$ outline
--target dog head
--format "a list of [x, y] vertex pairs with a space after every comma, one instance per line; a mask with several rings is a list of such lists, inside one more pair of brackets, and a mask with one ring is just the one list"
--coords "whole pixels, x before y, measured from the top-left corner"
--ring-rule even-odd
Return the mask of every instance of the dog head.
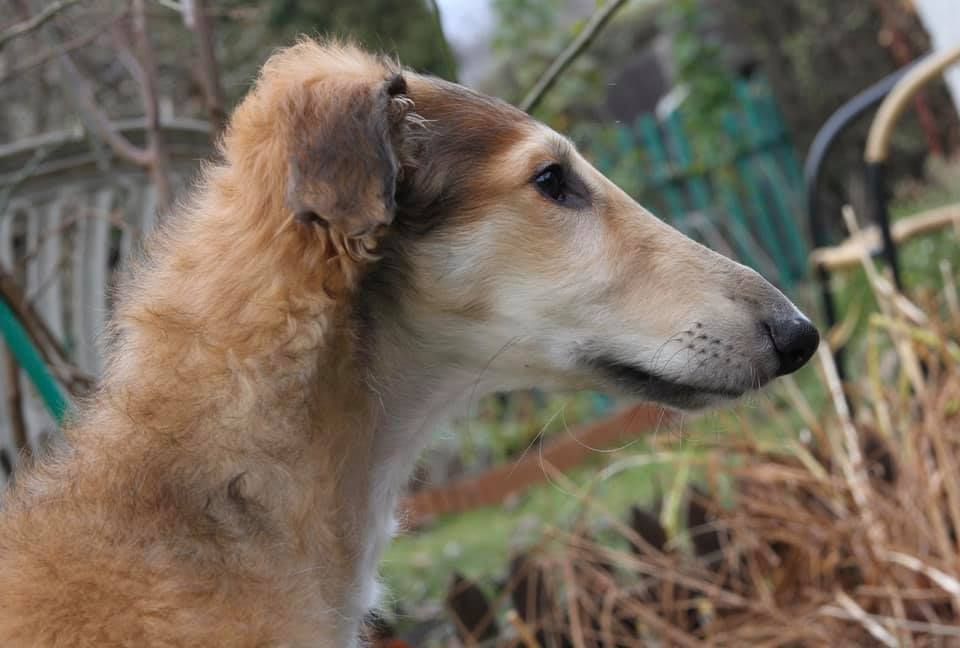
[[375, 327], [398, 322], [429, 361], [483, 373], [483, 389], [611, 387], [677, 408], [696, 409], [735, 398], [805, 364], [820, 341], [816, 329], [783, 294], [752, 270], [707, 249], [657, 219], [591, 166], [567, 139], [513, 107], [454, 84], [408, 72], [348, 48], [331, 50], [306, 42], [295, 56], [308, 75], [290, 82], [310, 85], [309, 100], [293, 103], [288, 206], [307, 225], [338, 229], [348, 236], [361, 236], [377, 228], [380, 255], [358, 287], [359, 312]]

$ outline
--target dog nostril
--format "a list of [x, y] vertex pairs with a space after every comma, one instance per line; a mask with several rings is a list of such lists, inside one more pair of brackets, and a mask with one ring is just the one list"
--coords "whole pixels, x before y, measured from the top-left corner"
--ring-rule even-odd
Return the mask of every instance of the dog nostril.
[[773, 320], [764, 324], [771, 339], [779, 359], [778, 375], [784, 375], [792, 373], [802, 367], [814, 354], [819, 344], [820, 338], [818, 331], [809, 320], [804, 317], [795, 315], [787, 318]]

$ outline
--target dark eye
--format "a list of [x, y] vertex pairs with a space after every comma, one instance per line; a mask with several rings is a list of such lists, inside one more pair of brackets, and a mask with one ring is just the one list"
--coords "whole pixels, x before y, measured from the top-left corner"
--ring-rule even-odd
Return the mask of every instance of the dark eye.
[[540, 192], [547, 197], [559, 203], [565, 202], [567, 197], [567, 189], [562, 167], [556, 164], [552, 164], [541, 171], [534, 177], [534, 182]]

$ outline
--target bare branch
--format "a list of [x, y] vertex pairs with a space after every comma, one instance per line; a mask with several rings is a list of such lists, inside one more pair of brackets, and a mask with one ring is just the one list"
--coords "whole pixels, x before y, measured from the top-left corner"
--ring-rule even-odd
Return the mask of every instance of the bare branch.
[[532, 112], [538, 105], [545, 95], [552, 87], [562, 72], [586, 49], [607, 23], [620, 8], [626, 4], [627, 0], [609, 0], [606, 4], [596, 10], [582, 30], [551, 64], [540, 78], [517, 106], [525, 112]]
[[[119, 61], [135, 81], [140, 91], [141, 97], [141, 101], [145, 103], [144, 92], [143, 88], [148, 82], [144, 68], [133, 51], [133, 47], [126, 29], [121, 24], [117, 23], [113, 25], [111, 32], [115, 47], [117, 51]], [[148, 124], [150, 120], [148, 116], [147, 120]]]
[[25, 59], [19, 64], [10, 68], [7, 73], [0, 78], [0, 84], [10, 81], [26, 71], [50, 61], [66, 53], [87, 45], [103, 34], [103, 26], [95, 30], [61, 44], [56, 48], [48, 48], [36, 55]]
[[9, 205], [10, 200], [14, 192], [18, 186], [33, 176], [37, 169], [46, 159], [48, 155], [52, 152], [49, 147], [40, 147], [35, 149], [31, 157], [10, 182], [9, 181], [0, 193], [0, 218], [4, 215]]
[[147, 34], [145, 13], [143, 3], [134, 1], [133, 6], [132, 30], [138, 52], [136, 55], [127, 34], [118, 23], [115, 27], [113, 33], [119, 59], [137, 83], [145, 113], [145, 126], [150, 163], [148, 167], [152, 181], [157, 190], [159, 208], [163, 211], [172, 205], [173, 193], [170, 183], [169, 161], [162, 133], [156, 87], [157, 72], [152, 45]]
[[9, 42], [30, 32], [39, 28], [63, 10], [81, 1], [82, 0], [54, 0], [39, 13], [16, 24], [4, 31], [0, 33], [0, 50]]
[[14, 446], [21, 459], [30, 456], [31, 452], [23, 410], [20, 367], [12, 353], [6, 353], [6, 378], [9, 421], [11, 425], [11, 434]]
[[73, 396], [82, 396], [89, 392], [94, 383], [92, 378], [69, 361], [66, 353], [43, 319], [28, 300], [21, 287], [6, 268], [0, 266], [0, 296], [13, 312], [40, 353], [44, 361], [58, 380], [62, 382]]
[[216, 56], [212, 22], [204, 0], [182, 0], [178, 3], [170, 0], [156, 0], [162, 5], [181, 14], [184, 24], [194, 35], [199, 58], [199, 67], [198, 72], [211, 127], [211, 138], [216, 141], [226, 122], [225, 100], [220, 79], [219, 68]]
[[92, 89], [69, 56], [63, 53], [60, 57], [60, 64], [65, 87], [87, 128], [108, 145], [115, 155], [134, 164], [145, 167], [150, 165], [152, 160], [150, 151], [137, 147], [114, 129], [108, 117], [94, 101]]
[[169, 178], [169, 162], [161, 131], [156, 85], [157, 77], [157, 70], [153, 48], [149, 37], [144, 0], [132, 0], [133, 18], [132, 23], [134, 40], [137, 48], [140, 73], [139, 84], [146, 120], [147, 142], [151, 156], [149, 168], [153, 182], [157, 190], [158, 202], [161, 209], [169, 208], [172, 204], [173, 194]]
[[[156, 168], [155, 159], [158, 151], [153, 147], [146, 149], [138, 147], [114, 129], [106, 113], [96, 104], [91, 85], [84, 77], [62, 46], [57, 46], [64, 88], [88, 129], [109, 146], [115, 155], [134, 164], [152, 169]], [[36, 17], [28, 17], [29, 7], [21, 0], [16, 3], [25, 22], [35, 21]], [[158, 184], [158, 192], [162, 199], [166, 195], [163, 191], [164, 184]], [[134, 4], [142, 10], [143, 6], [141, 2]], [[148, 129], [151, 124], [148, 106]], [[153, 106], [156, 114], [156, 103], [154, 99]], [[152, 50], [149, 51], [152, 62]], [[155, 114], [154, 122], [158, 121]], [[164, 185], [169, 188], [168, 183]]]
[[219, 74], [219, 68], [216, 56], [213, 25], [207, 11], [205, 0], [185, 0], [182, 4], [185, 24], [193, 31], [196, 41], [199, 58], [199, 72], [204, 92], [207, 110], [210, 121], [212, 138], [216, 141], [226, 122], [225, 101]]
[[[26, 268], [28, 263], [38, 256], [44, 243], [50, 239], [59, 237], [85, 219], [94, 219], [98, 218], [108, 221], [113, 228], [124, 231], [126, 235], [137, 237], [140, 229], [131, 225], [124, 220], [121, 214], [114, 212], [102, 212], [98, 210], [89, 209], [76, 211], [71, 217], [64, 219], [55, 227], [47, 229], [40, 233], [37, 241], [33, 247], [26, 250], [17, 260], [17, 269]], [[39, 287], [29, 298], [32, 302], [40, 291]]]

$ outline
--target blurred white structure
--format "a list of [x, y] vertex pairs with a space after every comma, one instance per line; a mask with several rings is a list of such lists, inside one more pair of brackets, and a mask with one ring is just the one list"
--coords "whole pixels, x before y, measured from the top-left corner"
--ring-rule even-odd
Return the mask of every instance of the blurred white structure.
[[[924, 25], [931, 37], [932, 44], [935, 50], [941, 50], [960, 45], [960, 0], [914, 0], [914, 5]], [[960, 66], [955, 66], [945, 74], [945, 78], [955, 106], [960, 114]]]
[[[0, 146], [0, 264], [14, 275], [53, 334], [58, 337], [76, 367], [94, 378], [101, 372], [100, 343], [110, 311], [115, 273], [138, 247], [142, 236], [153, 228], [157, 220], [157, 194], [148, 176], [139, 168], [114, 158], [108, 150], [89, 146], [92, 139], [80, 129], [49, 132]], [[173, 173], [171, 179], [175, 192], [188, 185], [199, 165], [210, 153], [209, 125], [202, 121], [169, 117], [162, 121]], [[43, 446], [46, 438], [57, 434], [58, 427], [21, 371], [22, 407], [27, 436], [34, 448]], [[17, 458], [12, 427], [9, 379], [5, 345], [0, 340], [0, 446], [14, 463]], [[135, 141], [143, 141], [145, 120], [141, 118], [113, 122], [114, 129]], [[4, 480], [0, 469], [0, 491]], [[10, 196], [4, 210], [5, 194]]]
[[441, 14], [445, 36], [456, 54], [459, 70], [459, 81], [469, 86], [475, 86], [491, 73], [493, 66], [492, 37], [495, 24], [495, 14], [490, 0], [437, 0]]

